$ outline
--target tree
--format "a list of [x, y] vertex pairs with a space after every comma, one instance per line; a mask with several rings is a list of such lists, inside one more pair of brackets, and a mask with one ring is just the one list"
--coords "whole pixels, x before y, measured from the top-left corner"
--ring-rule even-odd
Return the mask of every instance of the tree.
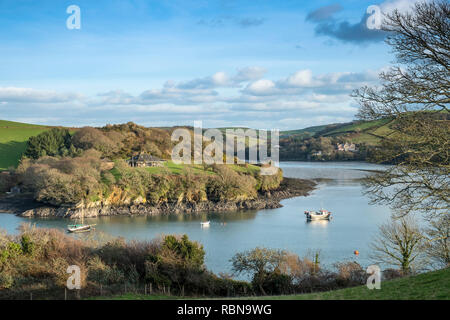
[[391, 46], [396, 56], [396, 64], [387, 71], [380, 74], [381, 86], [376, 88], [364, 87], [352, 93], [360, 105], [358, 116], [362, 120], [391, 119], [390, 127], [391, 131], [374, 154], [372, 160], [382, 163], [393, 163], [394, 165], [385, 171], [371, 176], [365, 181], [368, 191], [374, 202], [389, 204], [400, 216], [413, 211], [420, 211], [432, 216], [449, 211], [449, 178], [450, 173], [449, 158], [449, 142], [450, 130], [448, 105], [450, 100], [450, 4], [446, 1], [435, 1], [429, 3], [417, 2], [412, 13], [401, 13], [396, 10], [385, 18], [383, 29], [388, 32], [387, 44]]
[[69, 150], [71, 150], [71, 135], [67, 129], [54, 128], [44, 132], [34, 137], [30, 137], [27, 143], [27, 148], [25, 152], [25, 156], [33, 159], [37, 159], [44, 156], [65, 156], [69, 154]]
[[258, 247], [252, 250], [235, 254], [231, 260], [232, 264], [232, 270], [237, 273], [247, 273], [253, 275], [253, 282], [265, 296], [266, 292], [263, 288], [263, 284], [266, 279], [266, 277], [278, 270], [280, 265], [284, 261], [286, 253], [285, 251], [281, 250], [262, 248]]
[[415, 220], [411, 217], [404, 217], [397, 220], [393, 220], [379, 227], [379, 234], [370, 245], [372, 251], [371, 256], [377, 263], [385, 263], [398, 266], [404, 274], [408, 274], [412, 271], [418, 269], [421, 265], [423, 254], [423, 247], [425, 238]]
[[450, 265], [450, 215], [445, 215], [436, 220], [431, 222], [431, 226], [426, 230], [426, 233], [429, 238], [429, 241], [427, 245], [427, 256], [432, 260], [441, 265], [445, 267]]
[[78, 148], [85, 150], [91, 149], [95, 149], [101, 152], [105, 156], [110, 156], [119, 150], [121, 144], [120, 137], [120, 133], [119, 135], [108, 133], [109, 136], [114, 137], [115, 141], [112, 140], [100, 130], [90, 127], [83, 127], [74, 134], [73, 139], [73, 144]]

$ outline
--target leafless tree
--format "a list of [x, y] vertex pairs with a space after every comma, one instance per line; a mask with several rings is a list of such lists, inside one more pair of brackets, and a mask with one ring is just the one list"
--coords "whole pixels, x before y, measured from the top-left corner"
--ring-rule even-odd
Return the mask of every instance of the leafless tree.
[[360, 105], [358, 117], [365, 120], [390, 119], [390, 133], [384, 138], [373, 159], [381, 163], [393, 163], [394, 165], [384, 172], [373, 175], [366, 180], [369, 194], [374, 202], [388, 204], [401, 216], [413, 211], [422, 211], [431, 217], [449, 211], [449, 178], [450, 174], [449, 157], [450, 116], [448, 107], [450, 98], [450, 3], [442, 1], [426, 2], [418, 2], [411, 13], [402, 13], [395, 11], [386, 17], [383, 26], [388, 35], [386, 42], [390, 45], [396, 57], [396, 64], [387, 71], [380, 74], [381, 85], [377, 87], [364, 87], [352, 93]]
[[426, 233], [429, 238], [426, 249], [427, 249], [427, 255], [432, 261], [436, 262], [439, 266], [443, 266], [445, 267], [450, 266], [450, 215], [445, 215], [436, 220], [431, 222], [431, 226], [426, 230]]
[[371, 258], [378, 263], [384, 263], [397, 266], [401, 269], [404, 274], [408, 274], [421, 268], [423, 262], [425, 237], [423, 236], [422, 231], [415, 220], [410, 216], [394, 220], [384, 224], [379, 227], [379, 233], [371, 244]]

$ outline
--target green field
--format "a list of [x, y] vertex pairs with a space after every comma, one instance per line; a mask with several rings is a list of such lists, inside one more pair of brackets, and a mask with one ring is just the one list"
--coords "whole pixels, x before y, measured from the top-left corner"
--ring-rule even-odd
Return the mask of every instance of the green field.
[[380, 120], [355, 122], [345, 125], [339, 127], [329, 131], [323, 131], [318, 134], [325, 137], [334, 136], [346, 136], [350, 140], [355, 143], [365, 143], [369, 145], [375, 145], [379, 143], [383, 137], [387, 136], [387, 135], [393, 131], [389, 127], [392, 120], [390, 119], [382, 119]]
[[0, 170], [4, 170], [12, 166], [17, 166], [22, 154], [26, 148], [26, 142], [29, 138], [49, 129], [49, 127], [43, 126], [20, 123], [2, 120], [0, 120]]
[[[244, 297], [241, 299], [266, 300], [361, 300], [450, 300], [450, 268], [441, 270], [425, 273], [414, 276], [381, 282], [381, 289], [376, 289], [370, 290], [365, 286], [361, 286], [332, 291], [308, 294], [277, 296]], [[99, 297], [95, 299], [130, 300], [147, 300], [176, 299], [181, 297], [172, 297], [156, 295], [129, 294], [110, 297]]]
[[390, 119], [380, 119], [382, 120], [364, 121], [355, 121], [348, 123], [337, 123], [328, 125], [316, 126], [298, 130], [280, 131], [280, 138], [286, 138], [291, 137], [303, 139], [323, 137], [345, 137], [345, 140], [354, 142], [355, 143], [365, 143], [369, 145], [376, 145], [380, 143], [381, 139], [391, 133], [390, 125], [392, 120]]
[[[157, 174], [162, 172], [165, 170], [169, 170], [173, 174], [181, 174], [186, 171], [187, 168], [191, 169], [194, 174], [209, 174], [214, 175], [215, 173], [213, 171], [204, 169], [203, 165], [194, 165], [176, 164], [172, 161], [168, 160], [162, 167], [147, 167], [146, 170], [153, 174]], [[253, 165], [249, 164], [247, 167], [238, 165], [231, 165], [231, 168], [237, 172], [246, 173], [250, 173], [255, 174], [260, 171], [260, 167]]]
[[301, 137], [306, 138], [310, 137], [317, 133], [326, 129], [329, 125], [322, 125], [320, 126], [315, 126], [302, 129], [294, 130], [280, 131], [280, 138], [288, 137], [293, 136], [297, 136]]
[[381, 283], [381, 289], [376, 289], [370, 290], [365, 286], [361, 286], [338, 290], [319, 293], [308, 294], [288, 296], [263, 297], [269, 299], [275, 299], [314, 300], [435, 300], [450, 300], [450, 268], [445, 269], [389, 281], [385, 281]]

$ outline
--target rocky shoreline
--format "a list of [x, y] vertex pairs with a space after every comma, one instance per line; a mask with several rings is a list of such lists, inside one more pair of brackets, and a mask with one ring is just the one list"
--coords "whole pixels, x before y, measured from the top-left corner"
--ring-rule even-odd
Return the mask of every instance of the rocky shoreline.
[[151, 216], [173, 214], [195, 214], [205, 212], [222, 212], [244, 210], [272, 209], [282, 207], [280, 201], [284, 199], [300, 196], [308, 196], [311, 191], [316, 188], [316, 181], [291, 178], [284, 178], [278, 189], [262, 194], [257, 198], [252, 200], [236, 201], [222, 201], [218, 202], [206, 201], [195, 203], [176, 202], [170, 203], [163, 203], [155, 205], [147, 205], [143, 204], [120, 206], [107, 206], [103, 205], [84, 208], [68, 206], [63, 206], [57, 207], [35, 202], [30, 195], [20, 195], [13, 197], [0, 198], [0, 211], [4, 212], [13, 213], [22, 217], [54, 217], [76, 219], [80, 218], [83, 211], [85, 218], [93, 218], [101, 216], [124, 215], [149, 215]]

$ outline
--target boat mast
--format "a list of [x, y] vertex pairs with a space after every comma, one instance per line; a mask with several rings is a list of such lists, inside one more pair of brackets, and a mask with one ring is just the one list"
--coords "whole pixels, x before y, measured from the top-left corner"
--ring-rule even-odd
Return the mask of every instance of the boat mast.
[[84, 225], [84, 201], [83, 199], [82, 205], [81, 220], [81, 224]]

